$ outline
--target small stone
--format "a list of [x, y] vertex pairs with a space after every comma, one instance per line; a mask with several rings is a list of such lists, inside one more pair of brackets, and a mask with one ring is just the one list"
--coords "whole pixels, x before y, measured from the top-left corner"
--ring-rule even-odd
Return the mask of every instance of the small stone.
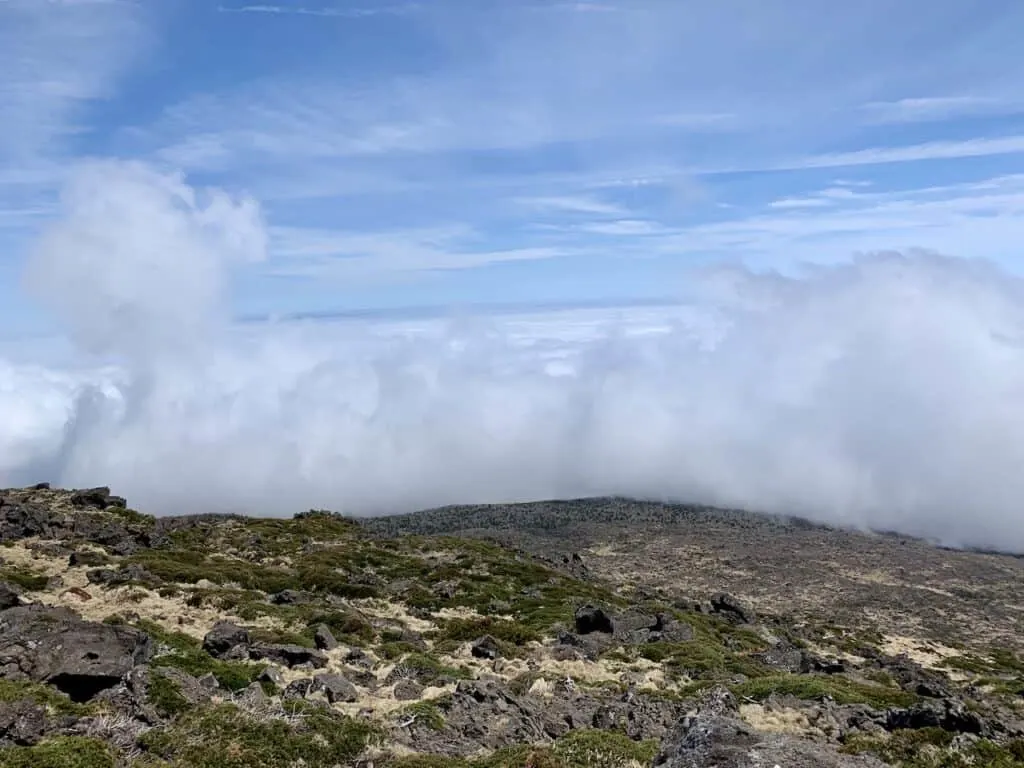
[[279, 688], [284, 685], [284, 678], [281, 672], [278, 668], [271, 666], [267, 666], [260, 674], [257, 678], [257, 681], [271, 684]]
[[424, 689], [423, 686], [410, 679], [402, 679], [397, 682], [394, 688], [393, 693], [395, 699], [402, 701], [418, 700], [421, 696]]
[[352, 683], [340, 675], [336, 674], [321, 674], [313, 678], [312, 692], [323, 691], [329, 703], [354, 702], [358, 700], [358, 691]]
[[309, 693], [314, 682], [308, 678], [300, 678], [289, 683], [284, 690], [283, 697], [286, 699], [304, 699]]
[[241, 705], [247, 707], [258, 707], [267, 703], [268, 698], [262, 687], [258, 682], [253, 682], [238, 695], [237, 702]]
[[318, 649], [325, 651], [329, 651], [337, 648], [338, 643], [329, 628], [324, 624], [320, 624], [316, 629], [314, 635], [314, 643]]
[[210, 690], [216, 690], [220, 688], [220, 684], [216, 677], [213, 673], [206, 673], [198, 678], [197, 682], [203, 687]]
[[326, 667], [328, 662], [327, 657], [319, 651], [301, 646], [288, 644], [256, 644], [249, 649], [250, 659], [270, 661], [292, 668], [316, 669]]
[[471, 647], [471, 653], [473, 657], [482, 659], [493, 660], [497, 658], [500, 654], [500, 649], [498, 641], [492, 635], [485, 635], [473, 643]]

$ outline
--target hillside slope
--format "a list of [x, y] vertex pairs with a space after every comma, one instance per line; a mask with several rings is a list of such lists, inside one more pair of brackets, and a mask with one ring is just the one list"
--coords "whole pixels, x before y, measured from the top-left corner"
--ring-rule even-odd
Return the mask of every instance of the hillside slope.
[[1018, 655], [1020, 561], [1014, 558], [944, 551], [897, 537], [861, 536], [745, 513], [600, 500], [439, 510], [409, 517], [361, 521], [313, 511], [288, 520], [206, 516], [155, 519], [131, 510], [106, 488], [71, 491], [37, 488], [0, 490], [0, 767], [209, 768], [368, 766], [490, 768], [660, 765], [728, 768], [903, 765], [909, 767], [1024, 766], [1024, 664]]

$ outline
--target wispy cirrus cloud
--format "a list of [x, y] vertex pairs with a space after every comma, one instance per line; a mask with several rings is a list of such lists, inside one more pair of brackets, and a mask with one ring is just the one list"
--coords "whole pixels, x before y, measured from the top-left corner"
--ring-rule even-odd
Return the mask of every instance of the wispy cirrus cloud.
[[890, 101], [877, 101], [864, 104], [860, 107], [868, 121], [880, 124], [937, 121], [970, 117], [1017, 114], [1024, 112], [1024, 100], [1013, 100], [976, 96], [951, 96], [947, 97], [929, 97], [907, 98]]
[[273, 252], [280, 258], [267, 271], [268, 275], [280, 277], [318, 277], [336, 279], [363, 279], [377, 275], [467, 269], [511, 261], [531, 261], [555, 258], [569, 254], [568, 249], [551, 246], [532, 246], [498, 249], [481, 246], [479, 234], [464, 226], [454, 225], [416, 230], [369, 231], [283, 227], [276, 227], [271, 232]]
[[312, 16], [316, 17], [361, 18], [385, 15], [400, 15], [410, 13], [419, 9], [420, 5], [416, 3], [408, 3], [398, 5], [360, 8], [329, 6], [304, 6], [257, 4], [232, 7], [221, 5], [216, 8], [219, 13], [245, 13]]
[[516, 201], [534, 210], [618, 216], [627, 212], [621, 205], [605, 201], [586, 195], [564, 195], [566, 196], [532, 197], [520, 198]]

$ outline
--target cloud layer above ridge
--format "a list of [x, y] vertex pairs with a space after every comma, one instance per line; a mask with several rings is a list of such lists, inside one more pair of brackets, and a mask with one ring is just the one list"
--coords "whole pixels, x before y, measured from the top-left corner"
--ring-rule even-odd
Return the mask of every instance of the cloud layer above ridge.
[[709, 271], [693, 281], [692, 302], [681, 307], [408, 323], [307, 322], [237, 327], [224, 319], [231, 264], [262, 257], [267, 239], [257, 203], [190, 188], [183, 180], [136, 164], [105, 162], [83, 166], [67, 187], [62, 214], [41, 238], [28, 271], [28, 285], [62, 320], [81, 348], [106, 354], [105, 362], [75, 368], [0, 360], [0, 417], [12, 426], [0, 440], [0, 486], [46, 480], [65, 485], [109, 484], [139, 508], [164, 514], [222, 510], [281, 515], [317, 505], [360, 514], [401, 512], [435, 505], [611, 494], [712, 503], [803, 515], [823, 522], [901, 531], [950, 543], [1024, 550], [1024, 438], [1024, 294], [1021, 281], [985, 263], [918, 252], [873, 254], [792, 277], [735, 269]]

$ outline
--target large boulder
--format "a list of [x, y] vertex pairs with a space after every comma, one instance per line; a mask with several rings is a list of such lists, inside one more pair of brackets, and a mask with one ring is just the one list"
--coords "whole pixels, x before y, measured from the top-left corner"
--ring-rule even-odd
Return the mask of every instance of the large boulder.
[[239, 660], [246, 657], [251, 639], [248, 630], [225, 620], [217, 622], [203, 638], [202, 649], [215, 658]]
[[740, 624], [751, 624], [757, 618], [752, 610], [731, 595], [724, 593], [719, 593], [711, 598], [711, 606], [712, 612], [719, 615], [733, 623]]
[[126, 500], [122, 497], [112, 495], [108, 486], [99, 487], [76, 490], [72, 492], [70, 499], [71, 504], [77, 508], [90, 508], [102, 510], [112, 506], [126, 508]]
[[37, 605], [11, 607], [0, 614], [0, 677], [49, 683], [65, 693], [74, 701], [88, 701], [101, 692], [118, 684], [126, 674], [152, 657], [152, 646], [149, 636], [134, 628], [85, 621], [71, 610]]
[[612, 634], [614, 630], [611, 618], [602, 608], [591, 605], [585, 605], [580, 607], [575, 611], [574, 620], [575, 632], [580, 635], [595, 633]]

